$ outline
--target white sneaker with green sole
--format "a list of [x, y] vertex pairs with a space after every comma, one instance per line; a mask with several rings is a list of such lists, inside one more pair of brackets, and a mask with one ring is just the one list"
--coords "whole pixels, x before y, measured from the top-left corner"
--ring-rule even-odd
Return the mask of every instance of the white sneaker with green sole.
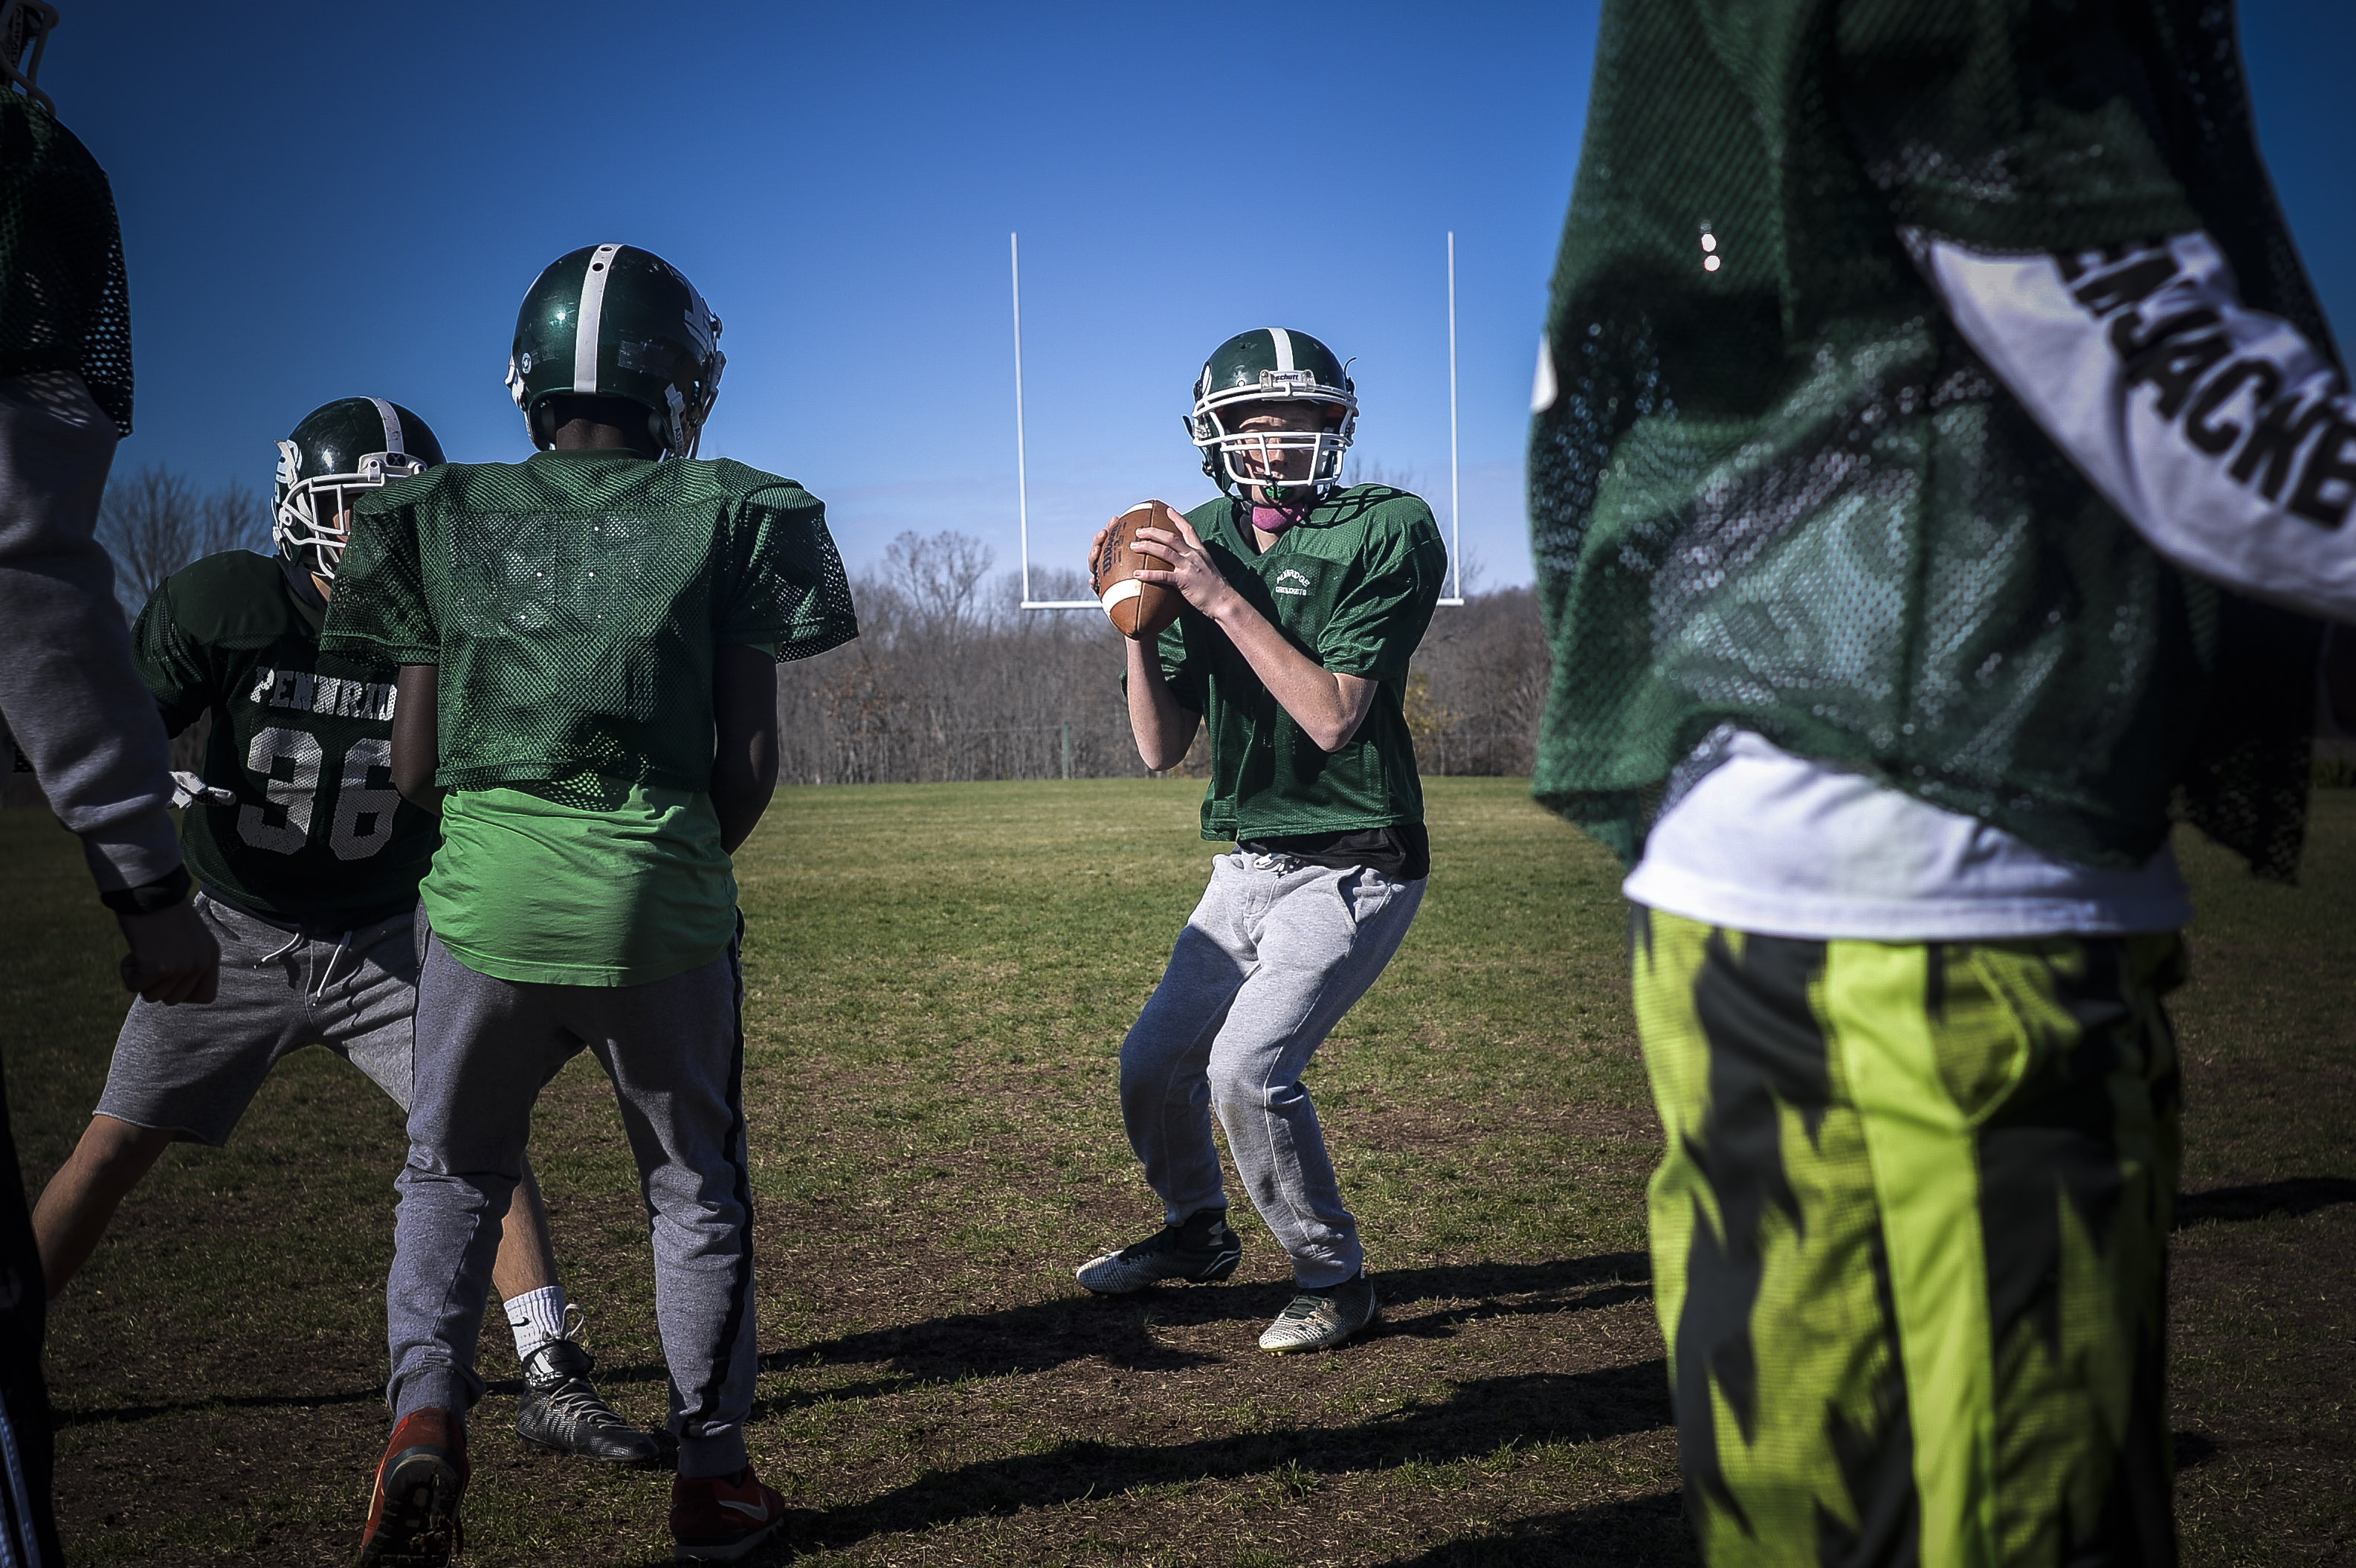
[[1328, 1349], [1341, 1345], [1379, 1319], [1379, 1305], [1373, 1288], [1363, 1271], [1349, 1280], [1322, 1290], [1301, 1290], [1259, 1338], [1262, 1350], [1278, 1353]]

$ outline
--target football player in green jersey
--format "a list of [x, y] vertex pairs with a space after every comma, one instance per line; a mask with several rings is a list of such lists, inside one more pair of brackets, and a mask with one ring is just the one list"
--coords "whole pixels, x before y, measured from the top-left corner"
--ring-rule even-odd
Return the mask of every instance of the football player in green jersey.
[[[184, 851], [199, 889], [196, 908], [226, 955], [218, 998], [202, 1008], [137, 1002], [123, 1025], [96, 1114], [35, 1208], [34, 1226], [51, 1296], [61, 1291], [97, 1244], [119, 1203], [175, 1140], [224, 1144], [272, 1068], [289, 1052], [316, 1042], [344, 1057], [408, 1110], [416, 974], [416, 891], [437, 843], [434, 819], [399, 798], [390, 780], [394, 671], [317, 646], [356, 496], [444, 461], [433, 432], [411, 411], [378, 398], [346, 398], [315, 410], [279, 446], [273, 529], [277, 555], [222, 552], [177, 572], [156, 588], [134, 628], [137, 666], [173, 735], [207, 714], [213, 719], [200, 778], [185, 778]], [[570, 1331], [541, 1199], [528, 1174], [502, 1232], [497, 1270], [527, 1383], [518, 1432], [533, 1447], [622, 1463], [655, 1462], [661, 1444], [609, 1410], [588, 1380], [589, 1357]]]
[[323, 646], [400, 668], [392, 776], [405, 797], [441, 813], [443, 838], [421, 892], [430, 927], [418, 997], [415, 1096], [388, 1293], [393, 1426], [371, 1497], [362, 1563], [441, 1563], [455, 1548], [467, 1470], [464, 1415], [483, 1391], [473, 1363], [501, 1216], [518, 1186], [535, 1096], [569, 1058], [586, 1047], [612, 1079], [648, 1203], [679, 1462], [669, 1521], [679, 1558], [733, 1561], [752, 1552], [783, 1520], [783, 1500], [754, 1475], [743, 1434], [755, 1380], [750, 1179], [742, 1088], [740, 923], [732, 857], [766, 809], [776, 778], [775, 660], [820, 653], [857, 634], [846, 582], [818, 500], [788, 479], [694, 455], [722, 368], [718, 322], [686, 277], [646, 250], [604, 243], [560, 258], [528, 290], [514, 338], [509, 383], [539, 451], [523, 464], [450, 465], [364, 499]]
[[1408, 665], [1440, 597], [1446, 553], [1426, 503], [1389, 486], [1339, 484], [1358, 408], [1345, 366], [1307, 333], [1265, 328], [1231, 338], [1213, 353], [1197, 381], [1188, 430], [1222, 496], [1185, 513], [1178, 534], [1142, 529], [1140, 548], [1170, 563], [1138, 578], [1176, 586], [1187, 607], [1155, 644], [1128, 643], [1127, 694], [1132, 727], [1143, 759], [1156, 770], [1175, 765], [1206, 725], [1213, 777], [1201, 811], [1204, 838], [1236, 841], [1179, 939], [1163, 979], [1122, 1046], [1120, 1088], [1127, 1133], [1165, 1211], [1159, 1233], [1081, 1265], [1079, 1282], [1098, 1294], [1127, 1294], [1172, 1278], [1201, 1283], [1226, 1279], [1240, 1259], [1210, 1124], [1215, 1107], [1252, 1201], [1290, 1256], [1297, 1294], [1259, 1340], [1272, 1353], [1333, 1348], [1368, 1326], [1378, 1312], [1357, 1228], [1342, 1197], [1301, 1075], [1323, 1039], [1381, 972], [1407, 932], [1424, 891], [1430, 862], [1418, 771], [1402, 704]]

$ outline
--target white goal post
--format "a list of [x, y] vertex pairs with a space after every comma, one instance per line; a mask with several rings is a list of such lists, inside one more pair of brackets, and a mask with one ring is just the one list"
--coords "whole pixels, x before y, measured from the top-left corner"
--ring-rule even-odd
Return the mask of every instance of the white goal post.
[[1020, 536], [1022, 599], [1020, 607], [1024, 611], [1079, 609], [1100, 610], [1103, 607], [1094, 598], [1069, 600], [1043, 600], [1033, 597], [1028, 551], [1027, 494], [1023, 383], [1021, 296], [1018, 233], [1010, 232], [1010, 263], [1012, 274], [1018, 483], [1018, 514]]
[[[1101, 609], [1098, 599], [1044, 600], [1033, 597], [1028, 544], [1027, 484], [1023, 368], [1019, 232], [1010, 232], [1010, 264], [1012, 301], [1015, 430], [1017, 446], [1018, 521], [1021, 556], [1022, 610]], [[1447, 291], [1449, 367], [1451, 542], [1450, 561], [1452, 593], [1437, 600], [1440, 607], [1462, 607], [1460, 487], [1459, 483], [1455, 235], [1451, 230], [1447, 235]]]

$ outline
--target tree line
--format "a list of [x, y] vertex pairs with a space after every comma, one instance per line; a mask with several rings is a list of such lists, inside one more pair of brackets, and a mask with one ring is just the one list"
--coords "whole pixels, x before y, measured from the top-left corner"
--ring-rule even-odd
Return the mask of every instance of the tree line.
[[[1121, 635], [1096, 611], [1023, 611], [1020, 574], [992, 574], [993, 554], [982, 542], [952, 531], [926, 537], [905, 532], [888, 547], [882, 564], [852, 578], [862, 635], [846, 647], [780, 669], [781, 777], [798, 783], [903, 782], [1142, 776], [1121, 689]], [[1409, 671], [1405, 709], [1425, 773], [1520, 774], [1528, 772], [1547, 680], [1547, 653], [1533, 593], [1523, 587], [1483, 593], [1468, 589], [1465, 606], [1440, 608]], [[1043, 599], [1091, 598], [1081, 572], [1033, 569], [1033, 591]], [[1200, 773], [1205, 746], [1201, 736], [1178, 772]]]
[[[926, 536], [903, 532], [852, 584], [862, 635], [841, 650], [779, 668], [781, 779], [792, 783], [879, 783], [1144, 776], [1125, 715], [1121, 636], [1096, 611], [1023, 611], [1020, 574], [1000, 571], [985, 542], [952, 530]], [[1466, 605], [1439, 609], [1411, 667], [1405, 707], [1426, 773], [1526, 774], [1548, 680], [1547, 650], [1533, 595], [1526, 587], [1479, 592], [1477, 568], [1467, 568]], [[114, 477], [102, 504], [98, 535], [113, 558], [125, 616], [134, 616], [156, 585], [184, 564], [225, 549], [272, 550], [266, 500], [236, 482], [207, 490], [178, 473], [153, 465]], [[1033, 568], [1032, 587], [1041, 598], [1090, 598], [1084, 573]], [[174, 767], [195, 768], [205, 735], [201, 722], [175, 743]], [[1178, 772], [1203, 770], [1201, 738]]]

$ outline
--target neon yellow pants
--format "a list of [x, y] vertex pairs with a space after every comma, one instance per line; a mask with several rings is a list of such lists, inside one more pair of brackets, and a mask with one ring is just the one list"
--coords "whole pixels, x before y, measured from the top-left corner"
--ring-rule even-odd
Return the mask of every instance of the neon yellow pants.
[[1711, 1565], [1924, 1564], [1924, 1568], [2174, 1563], [2164, 1369], [2165, 1252], [2178, 1165], [2178, 1070], [2163, 995], [2183, 978], [2183, 946], [2175, 935], [1917, 944], [1761, 937], [1637, 908], [1633, 939], [1635, 1010], [1667, 1150], [1648, 1192], [1656, 1303], [1670, 1357], [1687, 1503]]

